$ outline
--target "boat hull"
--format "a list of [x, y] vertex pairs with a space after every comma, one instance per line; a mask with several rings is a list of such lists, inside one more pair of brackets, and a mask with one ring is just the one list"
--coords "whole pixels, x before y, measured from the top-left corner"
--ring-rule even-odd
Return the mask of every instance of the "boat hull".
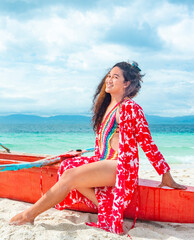
[[[133, 195], [132, 201], [124, 213], [124, 217], [129, 218], [134, 218], [136, 205], [138, 196], [139, 196], [139, 208], [138, 219], [145, 220], [184, 223], [194, 223], [194, 187], [188, 187], [187, 190], [179, 190], [163, 188], [158, 188], [159, 182], [145, 179], [140, 179], [138, 188]], [[41, 196], [42, 192], [44, 193], [50, 189], [57, 181], [57, 171], [60, 164], [55, 164], [50, 166], [45, 166], [41, 168], [36, 168], [24, 169], [16, 171], [10, 171], [0, 172], [0, 197], [12, 199], [31, 203], [35, 203]], [[13, 163], [18, 161], [23, 162], [23, 161], [32, 162], [45, 158], [43, 156], [39, 156], [19, 154], [14, 154], [0, 153], [0, 164]], [[82, 203], [74, 205], [68, 209], [94, 213], [97, 211], [88, 207]]]

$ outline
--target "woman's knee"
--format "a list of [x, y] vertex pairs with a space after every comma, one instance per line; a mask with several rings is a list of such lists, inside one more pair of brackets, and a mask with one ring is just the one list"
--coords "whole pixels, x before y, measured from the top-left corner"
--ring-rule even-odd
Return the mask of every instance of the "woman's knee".
[[74, 188], [74, 184], [75, 170], [76, 169], [73, 168], [65, 170], [61, 176], [60, 181], [64, 183], [66, 186], [67, 187], [71, 190]]

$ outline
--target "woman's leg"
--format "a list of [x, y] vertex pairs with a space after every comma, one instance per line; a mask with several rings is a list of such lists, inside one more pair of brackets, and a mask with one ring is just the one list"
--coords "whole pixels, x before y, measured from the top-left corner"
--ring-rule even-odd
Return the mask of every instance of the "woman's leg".
[[98, 205], [98, 201], [96, 197], [94, 188], [78, 188], [77, 190], [83, 195], [93, 202], [98, 208], [99, 203]]
[[102, 161], [91, 163], [80, 166], [76, 168], [72, 168], [65, 171], [58, 182], [32, 206], [21, 213], [17, 215], [11, 219], [10, 224], [14, 224], [19, 225], [24, 224], [28, 222], [32, 223], [37, 216], [43, 212], [54, 206], [62, 201], [68, 194], [72, 189], [88, 188], [108, 186], [115, 186], [116, 175], [117, 161], [115, 160], [105, 160]]

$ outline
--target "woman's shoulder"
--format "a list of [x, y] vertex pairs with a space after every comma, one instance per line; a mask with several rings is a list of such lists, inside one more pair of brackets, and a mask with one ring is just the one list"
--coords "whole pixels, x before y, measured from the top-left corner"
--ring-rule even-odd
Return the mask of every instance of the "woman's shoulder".
[[127, 107], [129, 107], [133, 109], [142, 109], [140, 105], [136, 103], [133, 99], [127, 98], [125, 98], [122, 103], [122, 106]]
[[127, 119], [136, 119], [140, 117], [140, 116], [144, 116], [144, 113], [142, 107], [133, 100], [131, 99], [124, 99], [124, 101], [123, 101], [120, 113], [121, 116], [126, 117], [127, 115]]

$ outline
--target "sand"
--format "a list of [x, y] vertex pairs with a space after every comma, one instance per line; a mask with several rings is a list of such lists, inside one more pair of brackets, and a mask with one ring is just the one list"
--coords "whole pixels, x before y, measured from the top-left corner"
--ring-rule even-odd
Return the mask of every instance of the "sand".
[[[53, 240], [57, 239], [62, 240], [66, 239], [69, 240], [74, 239], [85, 240], [89, 239], [92, 240], [105, 239], [109, 240], [130, 239], [126, 234], [121, 236], [106, 232], [100, 229], [96, 229], [85, 225], [85, 222], [97, 221], [97, 215], [95, 214], [84, 213], [67, 210], [59, 211], [53, 208], [37, 217], [34, 225], [10, 226], [8, 223], [11, 217], [31, 205], [32, 204], [6, 199], [0, 198], [0, 240], [34, 240], [32, 239], [41, 240]], [[129, 227], [131, 226], [133, 220], [125, 219], [124, 222], [124, 231], [129, 233], [133, 240], [140, 240], [144, 239], [151, 240], [160, 240], [158, 239], [167, 240], [194, 240], [194, 224], [187, 224], [144, 221], [137, 220], [135, 228], [129, 231]], [[181, 165], [173, 166], [171, 164], [171, 173], [176, 181], [182, 184], [194, 186], [194, 166]], [[146, 167], [148, 166], [140, 168], [140, 177], [149, 179], [158, 180], [160, 181], [161, 177], [154, 171], [152, 167]]]

